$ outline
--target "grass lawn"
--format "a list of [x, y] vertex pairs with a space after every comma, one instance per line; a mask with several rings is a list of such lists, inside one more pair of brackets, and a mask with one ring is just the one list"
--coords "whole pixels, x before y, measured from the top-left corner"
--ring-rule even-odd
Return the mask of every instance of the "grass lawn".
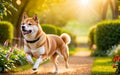
[[18, 72], [30, 69], [31, 68], [33, 67], [29, 64], [26, 64], [26, 65], [15, 67], [17, 68], [12, 68], [10, 72]]
[[115, 69], [111, 66], [113, 65], [111, 61], [112, 61], [110, 57], [96, 57], [94, 61], [93, 68], [92, 66], [92, 71], [91, 75], [114, 75]]

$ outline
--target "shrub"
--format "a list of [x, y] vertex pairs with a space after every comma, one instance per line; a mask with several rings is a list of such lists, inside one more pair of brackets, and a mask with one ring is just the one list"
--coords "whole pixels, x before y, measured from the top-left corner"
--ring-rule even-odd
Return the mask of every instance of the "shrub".
[[10, 44], [11, 44], [13, 39], [13, 25], [10, 23], [6, 21], [0, 21], [0, 42], [1, 44], [5, 42], [7, 39]]
[[4, 47], [0, 46], [0, 72], [5, 72], [11, 70], [13, 68], [15, 68], [15, 66], [23, 65], [26, 64], [27, 61], [26, 60], [24, 57], [25, 56], [23, 51], [18, 50], [14, 50], [14, 51], [9, 58], [10, 59], [6, 59], [6, 55], [9, 51], [9, 48], [8, 47]]
[[96, 26], [92, 26], [89, 31], [88, 40], [89, 46], [91, 50], [92, 47], [94, 43], [95, 45], [95, 32]]
[[93, 54], [93, 55], [98, 56], [108, 56], [111, 51], [111, 50], [113, 46], [117, 46], [119, 44], [120, 40], [119, 37], [120, 39], [120, 22], [117, 20], [112, 20], [110, 21], [103, 21], [98, 23], [96, 27], [96, 29], [94, 33], [94, 41], [97, 47], [97, 49]]
[[46, 34], [57, 34], [57, 30], [56, 27], [50, 24], [42, 24], [41, 26], [43, 30]]
[[101, 57], [109, 56], [107, 55], [111, 52], [107, 50], [95, 50], [92, 54], [92, 56], [103, 56]]
[[113, 59], [113, 64], [114, 62], [113, 67], [113, 68], [117, 68], [116, 69], [115, 73], [119, 75], [120, 73], [120, 55], [115, 55]]
[[98, 24], [96, 30], [96, 41], [97, 49], [100, 50], [107, 50], [111, 48], [113, 47], [111, 46], [118, 45], [120, 41], [120, 22], [118, 21], [104, 21], [99, 23]]
[[57, 28], [57, 35], [61, 36], [60, 35], [64, 32], [64, 30], [58, 27]]

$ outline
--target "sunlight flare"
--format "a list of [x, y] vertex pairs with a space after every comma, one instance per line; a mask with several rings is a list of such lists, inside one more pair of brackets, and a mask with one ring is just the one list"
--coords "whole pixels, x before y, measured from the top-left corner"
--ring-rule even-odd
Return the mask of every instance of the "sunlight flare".
[[16, 4], [19, 5], [21, 4], [21, 0], [16, 0]]
[[82, 6], [86, 6], [89, 5], [90, 1], [91, 0], [80, 0], [79, 2]]

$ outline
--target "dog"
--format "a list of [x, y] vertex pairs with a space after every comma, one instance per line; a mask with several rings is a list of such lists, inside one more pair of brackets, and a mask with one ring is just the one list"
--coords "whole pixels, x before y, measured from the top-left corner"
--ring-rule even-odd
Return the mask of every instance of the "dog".
[[[54, 73], [58, 73], [58, 68], [56, 60], [57, 60], [57, 56], [62, 56], [65, 62], [66, 69], [67, 67], [68, 69], [68, 65], [69, 51], [68, 44], [70, 43], [71, 39], [69, 35], [65, 33], [61, 34], [61, 36], [59, 36], [52, 34], [46, 34], [42, 29], [39, 23], [38, 17], [36, 13], [32, 18], [27, 16], [28, 15], [24, 13], [23, 16], [21, 24], [21, 31], [24, 38], [24, 46], [25, 56], [28, 62], [33, 65], [33, 71], [36, 71], [38, 69], [39, 65], [40, 64], [47, 59], [50, 58], [52, 62], [53, 62], [55, 66], [55, 70]], [[33, 61], [32, 57], [35, 57], [36, 59], [35, 64]]]

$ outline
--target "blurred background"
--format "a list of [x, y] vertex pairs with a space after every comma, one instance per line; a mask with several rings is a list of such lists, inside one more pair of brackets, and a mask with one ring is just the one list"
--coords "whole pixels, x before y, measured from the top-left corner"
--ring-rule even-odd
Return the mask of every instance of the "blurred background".
[[[14, 66], [18, 66], [11, 72], [17, 71], [25, 71], [23, 70], [32, 68], [28, 64], [25, 58], [24, 59], [25, 55], [23, 48], [24, 43], [23, 42], [23, 37], [20, 30], [22, 17], [23, 13], [26, 12], [30, 18], [34, 16], [34, 14], [38, 14], [40, 24], [43, 30], [46, 34], [52, 34], [59, 35], [59, 36], [63, 33], [68, 33], [71, 37], [72, 40], [70, 45], [69, 46], [70, 56], [75, 55], [77, 52], [77, 55], [87, 56], [87, 57], [91, 55], [96, 57], [95, 58], [95, 60], [92, 59], [94, 62], [91, 73], [93, 75], [99, 75], [97, 74], [104, 75], [109, 75], [120, 74], [120, 60], [117, 57], [119, 57], [120, 57], [120, 21], [119, 17], [120, 13], [120, 0], [0, 0], [0, 72], [8, 71], [11, 67], [11, 70]], [[84, 63], [80, 60], [82, 66], [85, 63], [85, 66], [88, 59], [89, 61], [91, 57], [82, 61], [85, 61]], [[114, 60], [115, 65], [113, 65], [115, 69], [111, 68], [113, 63], [112, 61], [114, 57], [115, 57], [115, 61]], [[6, 61], [6, 55], [10, 55], [11, 53], [11, 57], [7, 56], [7, 59], [10, 59]], [[79, 58], [77, 58], [74, 64], [76, 65], [76, 61], [79, 61]], [[81, 72], [83, 72], [84, 69], [80, 69]], [[81, 58], [85, 59], [85, 57], [80, 57], [81, 60]], [[17, 67], [21, 65], [20, 69]], [[85, 73], [88, 72], [86, 68]], [[78, 73], [78, 70], [74, 71]], [[21, 69], [23, 65], [23, 69], [21, 70]], [[116, 55], [118, 56], [116, 57], [114, 56]], [[84, 68], [84, 66], [81, 67]], [[109, 56], [107, 57], [104, 56]]]
[[119, 17], [119, 9], [120, 1], [118, 0], [34, 0], [36, 1], [30, 0], [0, 0], [0, 20], [3, 21], [9, 21], [14, 27], [14, 32], [13, 43], [18, 44], [19, 47], [22, 43], [23, 44], [20, 40], [22, 40], [22, 37], [20, 29], [22, 15], [25, 11], [31, 18], [35, 13], [38, 14], [41, 26], [43, 24], [50, 24], [56, 27], [58, 27], [66, 32], [69, 32], [74, 38], [71, 39], [74, 40], [74, 44], [77, 46], [82, 45], [87, 45], [88, 41], [88, 38], [89, 28], [94, 25], [98, 22], [104, 20], [118, 19]]

